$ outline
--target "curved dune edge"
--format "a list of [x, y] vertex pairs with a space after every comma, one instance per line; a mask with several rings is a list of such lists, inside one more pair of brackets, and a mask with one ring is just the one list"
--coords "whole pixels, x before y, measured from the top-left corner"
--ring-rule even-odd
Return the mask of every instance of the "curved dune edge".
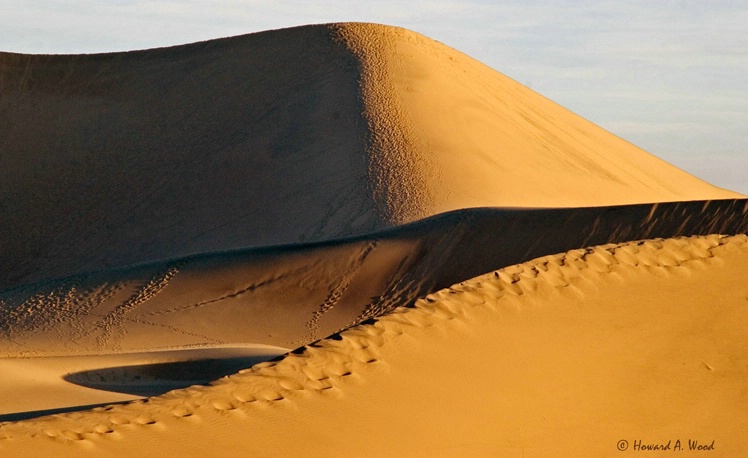
[[274, 247], [208, 254], [86, 274], [0, 291], [0, 358], [106, 354], [147, 351], [151, 349], [244, 344], [264, 344], [293, 349], [413, 302], [418, 298], [490, 271], [525, 262], [538, 257], [582, 247], [644, 239], [699, 235], [744, 233], [748, 231], [748, 199], [569, 209], [508, 210], [492, 208], [459, 210], [366, 236], [317, 244]]
[[659, 443], [671, 439], [713, 441], [721, 456], [739, 456], [744, 444], [742, 433], [748, 425], [744, 388], [748, 355], [744, 353], [747, 291], [735, 280], [748, 269], [748, 237], [712, 235], [599, 246], [545, 257], [481, 276], [418, 300], [413, 308], [402, 308], [298, 350], [275, 362], [262, 363], [206, 387], [195, 387], [124, 405], [0, 426], [2, 456], [23, 456], [32, 446], [38, 455], [77, 456], [85, 451], [131, 456], [157, 444], [175, 454], [186, 452], [208, 456], [228, 456], [254, 452], [266, 456], [310, 455], [348, 456], [353, 449], [359, 455], [451, 456], [458, 454], [493, 456], [613, 456], [619, 440]]

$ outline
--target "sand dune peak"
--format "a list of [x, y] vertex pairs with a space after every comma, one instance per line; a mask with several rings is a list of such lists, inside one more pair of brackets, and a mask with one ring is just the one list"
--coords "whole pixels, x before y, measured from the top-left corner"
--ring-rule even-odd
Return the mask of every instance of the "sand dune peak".
[[0, 139], [0, 210], [2, 214], [0, 288], [87, 271], [197, 253], [254, 246], [316, 241], [362, 234], [465, 207], [572, 207], [741, 197], [702, 182], [584, 120], [503, 75], [442, 44], [405, 29], [371, 24], [350, 23], [291, 28], [155, 50], [95, 55], [52, 56], [0, 54]]

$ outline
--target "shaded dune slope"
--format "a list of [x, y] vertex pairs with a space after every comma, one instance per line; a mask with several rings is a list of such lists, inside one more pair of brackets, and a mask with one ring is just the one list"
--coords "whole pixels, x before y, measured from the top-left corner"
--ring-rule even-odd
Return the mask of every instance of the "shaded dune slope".
[[338, 24], [293, 28], [155, 50], [95, 55], [47, 56], [0, 53], [0, 260], [0, 288], [107, 268], [201, 253], [254, 246], [318, 241], [364, 234], [459, 208], [495, 206], [571, 207], [740, 197], [694, 178], [597, 127], [478, 62], [439, 43], [403, 29], [367, 24]]
[[372, 209], [367, 185], [366, 124], [362, 119], [355, 58], [336, 42], [327, 27], [305, 27], [148, 51], [82, 56], [54, 56], [0, 55], [0, 211], [2, 215], [0, 286], [175, 256], [250, 246], [323, 239], [385, 227]]
[[103, 271], [45, 283], [13, 288], [0, 292], [0, 354], [6, 357], [125, 352], [169, 347], [255, 343], [294, 348], [412, 302], [427, 294], [481, 274], [548, 254], [588, 246], [633, 240], [719, 233], [732, 234], [748, 232], [748, 199], [567, 209], [510, 210], [474, 209], [457, 211], [375, 234], [333, 242], [245, 250], [197, 256], [123, 269]]
[[[742, 456], [747, 414], [745, 403], [733, 402], [744, 397], [746, 317], [745, 294], [729, 284], [748, 267], [748, 242], [745, 236], [710, 236], [607, 245], [548, 256], [475, 278], [417, 301], [412, 308], [401, 307], [386, 315], [295, 351], [278, 361], [262, 363], [205, 387], [191, 387], [144, 401], [4, 425], [0, 430], [0, 450], [14, 457], [32, 448], [37, 453], [73, 457], [88, 452], [130, 457], [156, 441], [169, 444], [170, 452], [218, 456], [227, 452], [290, 456], [313, 452], [327, 456], [349, 456], [351, 448], [363, 456], [454, 456], [455, 450], [475, 456], [613, 456], [621, 438], [658, 438], [687, 437], [715, 440], [719, 456]], [[705, 294], [714, 298], [709, 304], [693, 298]], [[677, 332], [662, 332], [665, 322]], [[444, 421], [447, 412], [460, 421]], [[221, 448], [213, 446], [220, 436]], [[295, 440], [286, 440], [291, 430]]]

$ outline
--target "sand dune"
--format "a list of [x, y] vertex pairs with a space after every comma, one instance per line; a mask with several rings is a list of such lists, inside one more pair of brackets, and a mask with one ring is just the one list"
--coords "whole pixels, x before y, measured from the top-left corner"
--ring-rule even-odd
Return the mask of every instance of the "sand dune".
[[4, 222], [0, 227], [0, 288], [112, 267], [219, 250], [321, 240], [358, 235], [465, 207], [570, 207], [733, 198], [742, 196], [711, 186], [612, 135], [493, 70], [437, 42], [402, 29], [364, 24], [345, 24], [287, 29], [156, 50], [84, 56], [0, 55], [0, 208]]
[[714, 444], [714, 456], [744, 456], [746, 419], [746, 288], [748, 234], [748, 198], [704, 182], [609, 133], [469, 57], [414, 32], [380, 25], [350, 23], [301, 27], [152, 50], [95, 55], [41, 56], [0, 53], [0, 382], [0, 456], [147, 456], [157, 449], [167, 456], [623, 456], [638, 452], [636, 444]]
[[745, 292], [733, 287], [734, 279], [748, 268], [748, 238], [709, 236], [608, 245], [541, 258], [476, 278], [416, 301], [414, 308], [403, 308], [303, 348], [276, 362], [263, 363], [205, 387], [193, 387], [141, 402], [5, 425], [0, 431], [2, 452], [12, 456], [27, 449], [62, 456], [98, 453], [127, 456], [140, 453], [154, 441], [168, 445], [170, 453], [215, 456], [252, 453], [270, 456], [350, 456], [417, 456], [616, 456], [619, 440], [665, 443], [670, 439], [714, 441], [720, 456], [741, 456], [747, 415], [744, 400], [746, 319]]

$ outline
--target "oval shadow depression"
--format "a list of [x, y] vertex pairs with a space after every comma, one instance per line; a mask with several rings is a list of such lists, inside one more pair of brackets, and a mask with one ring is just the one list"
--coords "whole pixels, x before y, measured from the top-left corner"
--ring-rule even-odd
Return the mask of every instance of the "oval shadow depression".
[[68, 374], [63, 377], [68, 382], [89, 388], [146, 397], [160, 395], [172, 390], [184, 388], [195, 385], [206, 385], [212, 381], [250, 367], [258, 363], [272, 359], [276, 355], [256, 355], [243, 357], [197, 359], [184, 361], [122, 366], [112, 367], [82, 371]]

